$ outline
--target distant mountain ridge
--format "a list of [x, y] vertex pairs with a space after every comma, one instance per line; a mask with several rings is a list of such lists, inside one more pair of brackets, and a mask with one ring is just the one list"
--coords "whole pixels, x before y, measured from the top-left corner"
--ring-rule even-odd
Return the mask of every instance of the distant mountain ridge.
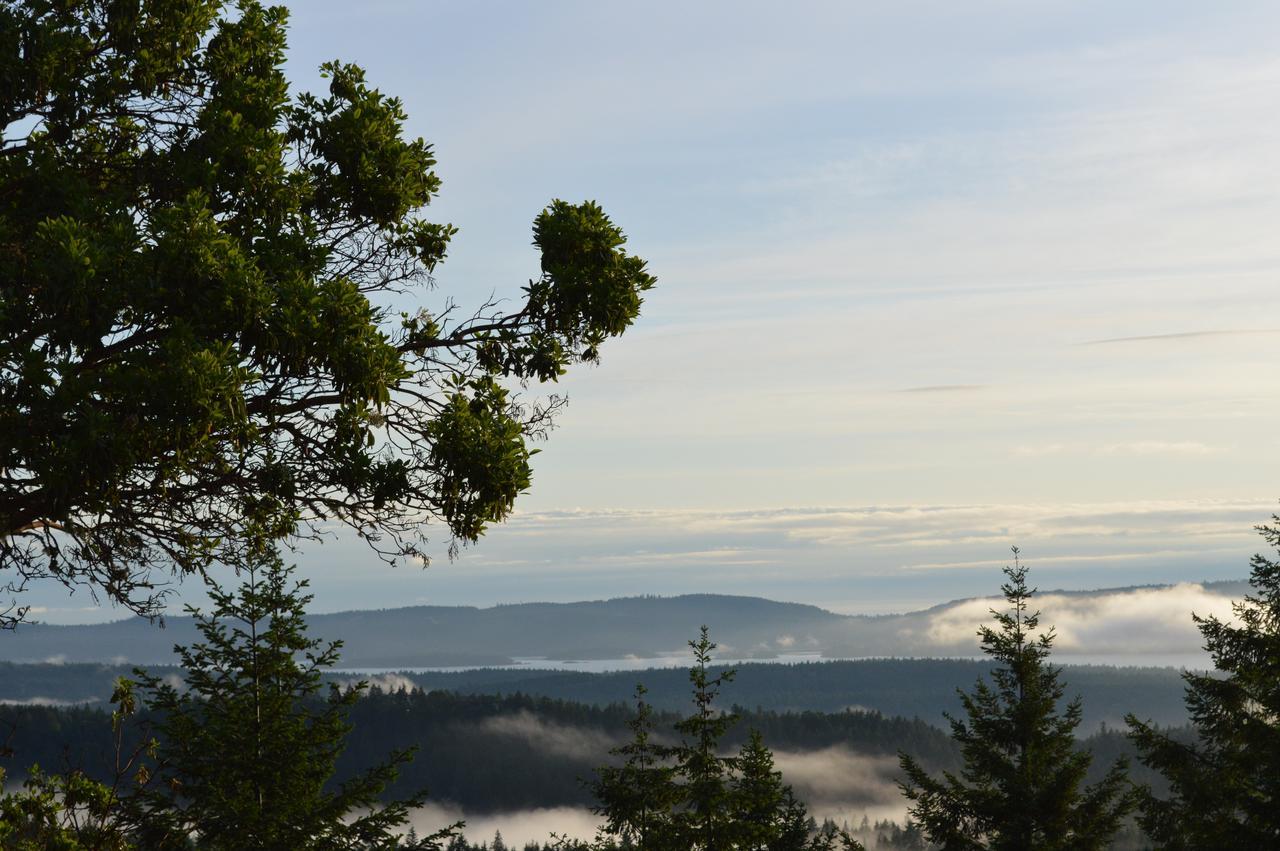
[[[812, 605], [722, 594], [693, 594], [670, 597], [645, 596], [567, 603], [518, 603], [482, 608], [470, 606], [426, 606], [313, 614], [308, 618], [313, 636], [344, 641], [341, 666], [348, 668], [476, 667], [509, 664], [517, 659], [602, 660], [657, 657], [681, 651], [703, 623], [709, 626], [723, 658], [768, 659], [791, 653], [842, 659], [875, 656], [971, 656], [978, 652], [973, 632], [986, 618], [987, 598], [968, 598], [909, 613], [893, 615], [840, 615]], [[1094, 609], [1114, 632], [1115, 609], [1124, 610], [1123, 595], [1146, 595], [1137, 617], [1148, 617], [1150, 623], [1135, 622], [1126, 629], [1131, 652], [1198, 653], [1200, 641], [1190, 621], [1190, 610], [1200, 603], [1219, 610], [1246, 588], [1243, 581], [1200, 585], [1145, 586], [1082, 592], [1041, 592], [1046, 624], [1063, 622], [1068, 652], [1092, 652], [1081, 641], [1091, 627]], [[139, 618], [94, 625], [26, 625], [0, 638], [0, 660], [18, 662], [52, 661], [148, 664], [172, 663], [172, 645], [192, 643], [199, 637], [189, 616], [167, 617], [164, 628]]]

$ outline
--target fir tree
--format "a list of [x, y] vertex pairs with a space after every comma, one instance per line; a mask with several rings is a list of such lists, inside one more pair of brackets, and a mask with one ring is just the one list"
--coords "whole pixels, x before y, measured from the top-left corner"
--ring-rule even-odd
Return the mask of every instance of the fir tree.
[[693, 693], [694, 712], [676, 724], [676, 730], [683, 738], [682, 744], [674, 750], [676, 775], [682, 779], [685, 805], [677, 820], [680, 832], [690, 847], [714, 851], [729, 848], [727, 816], [730, 798], [727, 780], [730, 773], [736, 766], [736, 758], [719, 755], [719, 742], [737, 720], [736, 715], [722, 712], [715, 705], [721, 688], [734, 678], [734, 670], [724, 670], [713, 677], [708, 669], [716, 644], [710, 641], [707, 627], [703, 625], [699, 640], [688, 642], [694, 654], [694, 663], [689, 672]]
[[607, 766], [598, 770], [592, 789], [598, 803], [594, 811], [606, 819], [605, 829], [607, 833], [640, 848], [660, 848], [670, 842], [671, 827], [669, 813], [676, 802], [677, 792], [672, 780], [673, 770], [667, 763], [672, 749], [656, 742], [653, 737], [652, 706], [644, 699], [647, 691], [643, 685], [637, 685], [635, 693], [636, 714], [627, 722], [633, 736], [628, 743], [612, 750], [612, 754], [625, 758], [620, 766]]
[[[350, 728], [345, 716], [366, 687], [362, 684], [343, 691], [331, 685], [327, 698], [320, 697], [322, 671], [336, 663], [341, 642], [325, 643], [304, 635], [305, 581], [295, 582], [274, 548], [261, 544], [244, 583], [235, 594], [212, 587], [213, 613], [207, 617], [193, 610], [203, 642], [175, 649], [186, 672], [184, 689], [139, 670], [140, 690], [154, 718], [155, 762], [139, 770], [140, 790], [125, 801], [125, 816], [132, 824], [142, 846], [151, 849], [186, 848], [191, 840], [198, 849], [352, 849], [405, 848], [401, 835], [411, 808], [422, 805], [424, 794], [385, 804], [378, 799], [411, 752], [399, 750], [386, 762], [332, 789], [328, 784]], [[418, 842], [417, 848], [434, 848], [452, 832], [449, 828]]]
[[795, 797], [790, 787], [783, 783], [781, 773], [775, 770], [772, 752], [766, 747], [759, 731], [753, 730], [737, 756], [737, 773], [732, 782], [730, 792], [733, 799], [732, 847], [746, 851], [802, 851], [810, 847], [809, 817], [805, 808]]
[[934, 779], [909, 755], [900, 754], [906, 777], [900, 787], [913, 804], [910, 811], [930, 841], [949, 851], [969, 848], [1008, 851], [1082, 851], [1105, 848], [1133, 804], [1123, 761], [1116, 763], [1098, 784], [1086, 788], [1082, 785], [1092, 757], [1077, 748], [1074, 733], [1082, 717], [1079, 697], [1057, 710], [1065, 691], [1059, 671], [1047, 662], [1055, 636], [1051, 628], [1038, 634], [1039, 614], [1028, 609], [1033, 592], [1026, 584], [1027, 569], [1018, 560], [1018, 550], [1014, 547], [1015, 565], [1004, 570], [1009, 580], [1001, 587], [1009, 610], [992, 612], [997, 627], [983, 626], [979, 631], [983, 651], [999, 663], [991, 672], [992, 684], [979, 680], [972, 693], [959, 692], [967, 720], [950, 719], [953, 737], [961, 747], [964, 762], [960, 778], [948, 772]]
[[[1185, 673], [1187, 705], [1199, 742], [1184, 742], [1130, 715], [1128, 721], [1143, 762], [1161, 772], [1170, 781], [1171, 797], [1158, 800], [1149, 789], [1143, 790], [1141, 813], [1143, 827], [1162, 849], [1280, 848], [1280, 562], [1257, 554], [1252, 558], [1250, 583], [1253, 592], [1233, 606], [1238, 625], [1215, 618], [1194, 616], [1216, 669], [1213, 673]], [[1280, 517], [1273, 516], [1272, 524], [1257, 527], [1269, 545], [1280, 550]]]
[[556, 847], [564, 849], [607, 849], [616, 847], [611, 838], [620, 840], [623, 847], [657, 851], [825, 851], [839, 847], [851, 851], [862, 848], [844, 831], [814, 833], [812, 818], [774, 767], [773, 756], [755, 730], [736, 756], [725, 756], [721, 742], [738, 717], [716, 708], [722, 686], [733, 679], [735, 671], [725, 670], [713, 675], [710, 667], [714, 645], [704, 625], [698, 640], [689, 642], [695, 661], [689, 673], [694, 710], [674, 726], [681, 740], [671, 747], [654, 741], [651, 706], [644, 700], [645, 688], [636, 689], [637, 713], [631, 722], [632, 740], [611, 752], [625, 758], [622, 765], [602, 768], [592, 786], [598, 802], [595, 811], [606, 819], [600, 837], [592, 847], [566, 841]]

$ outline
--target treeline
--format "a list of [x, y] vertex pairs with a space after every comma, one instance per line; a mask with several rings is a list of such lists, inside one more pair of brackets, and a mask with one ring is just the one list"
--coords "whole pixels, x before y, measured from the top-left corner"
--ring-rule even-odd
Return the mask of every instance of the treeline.
[[[738, 672], [733, 691], [734, 701], [744, 706], [785, 711], [835, 712], [857, 706], [893, 716], [918, 717], [935, 724], [944, 724], [943, 713], [961, 710], [955, 688], [989, 674], [993, 662], [962, 659], [870, 659], [786, 664], [752, 662], [734, 666]], [[589, 703], [604, 704], [625, 701], [638, 678], [644, 680], [654, 706], [678, 712], [687, 701], [687, 672], [677, 668], [661, 668], [634, 672], [597, 673], [487, 669], [399, 674], [424, 688], [479, 694], [534, 694]], [[1187, 718], [1181, 675], [1175, 669], [1065, 665], [1063, 677], [1071, 692], [1084, 698], [1083, 730], [1092, 732], [1102, 724], [1119, 725], [1127, 713], [1136, 711], [1162, 725], [1185, 725]]]
[[[349, 709], [350, 730], [332, 782], [339, 783], [398, 748], [417, 747], [415, 759], [403, 767], [389, 794], [426, 787], [433, 798], [458, 804], [467, 812], [485, 813], [527, 808], [592, 804], [591, 795], [582, 783], [609, 759], [608, 749], [624, 740], [632, 708], [621, 703], [603, 707], [523, 695], [485, 696], [416, 691], [383, 692], [375, 687]], [[726, 746], [740, 747], [751, 729], [758, 729], [776, 750], [814, 750], [842, 744], [858, 754], [894, 757], [899, 750], [908, 750], [936, 769], [953, 769], [958, 765], [956, 748], [944, 731], [920, 721], [885, 717], [875, 713], [776, 713], [738, 709], [742, 721], [724, 737]], [[20, 779], [32, 763], [54, 770], [77, 766], [95, 778], [107, 780], [113, 768], [116, 747], [107, 710], [97, 708], [16, 706], [0, 708], [0, 737], [9, 751], [0, 761], [12, 779]], [[668, 732], [680, 716], [670, 712], [657, 712], [654, 725]], [[143, 730], [149, 726], [149, 714], [141, 712], [130, 729]]]
[[[943, 713], [961, 710], [955, 688], [989, 674], [993, 662], [962, 659], [878, 659], [787, 664], [754, 662], [738, 665], [732, 699], [743, 706], [784, 712], [813, 711], [836, 713], [850, 707], [879, 711], [887, 716], [918, 717], [932, 724], [945, 724]], [[464, 671], [424, 672], [400, 671], [389, 677], [427, 689], [479, 695], [528, 694], [602, 706], [626, 701], [638, 679], [645, 682], [654, 707], [679, 712], [687, 701], [687, 672], [676, 667], [601, 673], [489, 668]], [[1083, 731], [1093, 732], [1102, 725], [1119, 726], [1128, 712], [1136, 712], [1162, 725], [1181, 725], [1187, 722], [1181, 674], [1172, 668], [1065, 666], [1063, 678], [1071, 692], [1084, 697]], [[0, 662], [0, 701], [107, 701], [116, 678], [132, 674], [132, 665], [66, 664], [21, 664]], [[182, 675], [175, 666], [148, 666], [157, 676]], [[360, 675], [329, 673], [326, 681], [348, 684]]]
[[[467, 812], [484, 813], [528, 808], [592, 804], [591, 795], [582, 782], [608, 759], [607, 749], [623, 739], [632, 708], [620, 703], [603, 707], [526, 695], [487, 696], [423, 690], [387, 692], [374, 687], [352, 706], [349, 716], [352, 728], [336, 765], [335, 784], [383, 758], [390, 751], [416, 745], [416, 759], [402, 767], [390, 794], [426, 787], [433, 798], [457, 804]], [[758, 729], [774, 750], [813, 751], [840, 745], [859, 755], [894, 757], [900, 751], [911, 753], [933, 770], [954, 770], [959, 767], [959, 751], [947, 733], [922, 721], [887, 717], [875, 712], [848, 711], [836, 713], [758, 711], [734, 706], [742, 721], [726, 735], [726, 745], [740, 747], [750, 729]], [[116, 752], [108, 709], [89, 707], [0, 706], [0, 764], [12, 779], [21, 779], [33, 763], [51, 770], [81, 767], [93, 778], [108, 779]], [[1111, 728], [1083, 739], [1082, 744], [1100, 763], [1137, 754], [1124, 732]], [[654, 716], [659, 729], [670, 730], [679, 715], [661, 710]], [[1135, 763], [1135, 777], [1159, 785], [1159, 776]]]

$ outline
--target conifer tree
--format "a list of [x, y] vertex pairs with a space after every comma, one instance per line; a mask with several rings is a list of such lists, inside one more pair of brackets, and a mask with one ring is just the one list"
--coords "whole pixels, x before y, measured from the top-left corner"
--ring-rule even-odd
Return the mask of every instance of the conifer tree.
[[682, 780], [685, 806], [677, 816], [678, 830], [691, 847], [713, 851], [730, 847], [728, 817], [730, 798], [728, 778], [737, 765], [736, 759], [719, 754], [720, 741], [737, 720], [737, 715], [723, 712], [715, 705], [722, 687], [733, 679], [735, 671], [725, 669], [713, 677], [708, 668], [715, 645], [709, 638], [708, 627], [702, 626], [699, 640], [688, 642], [694, 654], [694, 663], [689, 672], [693, 693], [694, 712], [676, 724], [675, 730], [682, 736], [682, 744], [674, 749], [675, 773]]
[[946, 771], [940, 779], [931, 777], [911, 756], [900, 754], [906, 778], [900, 787], [913, 804], [910, 811], [930, 841], [947, 851], [990, 849], [994, 851], [1086, 851], [1105, 848], [1133, 804], [1123, 761], [1117, 762], [1097, 785], [1082, 786], [1092, 757], [1077, 748], [1074, 733], [1082, 717], [1079, 697], [1058, 709], [1065, 692], [1058, 669], [1047, 663], [1054, 639], [1053, 628], [1038, 633], [1040, 614], [1029, 609], [1034, 590], [1026, 587], [1027, 570], [1014, 547], [1015, 565], [1004, 570], [1009, 580], [1001, 587], [1009, 609], [991, 612], [997, 625], [980, 627], [981, 649], [998, 663], [991, 673], [992, 685], [980, 679], [971, 693], [959, 692], [966, 719], [949, 718], [953, 737], [961, 747], [964, 766], [959, 777]]
[[725, 755], [722, 740], [738, 717], [716, 708], [722, 686], [733, 679], [735, 672], [727, 669], [713, 675], [710, 667], [714, 645], [704, 625], [698, 640], [689, 642], [695, 661], [689, 672], [694, 710], [674, 726], [680, 741], [670, 746], [655, 741], [651, 707], [644, 699], [644, 686], [636, 688], [637, 712], [631, 723], [632, 741], [611, 752], [624, 758], [623, 765], [600, 768], [592, 788], [598, 802], [595, 812], [606, 819], [600, 837], [593, 847], [564, 841], [558, 848], [599, 850], [617, 847], [612, 840], [647, 851], [829, 851], [838, 847], [851, 851], [862, 848], [845, 832], [814, 832], [806, 809], [775, 769], [772, 754], [755, 730], [736, 756]]
[[[1199, 741], [1188, 743], [1130, 715], [1128, 721], [1142, 761], [1168, 778], [1172, 794], [1167, 799], [1156, 798], [1149, 788], [1143, 790], [1141, 809], [1142, 826], [1161, 849], [1280, 848], [1280, 562], [1257, 553], [1251, 561], [1251, 593], [1233, 605], [1238, 625], [1215, 618], [1194, 616], [1216, 669], [1208, 673], [1185, 672], [1187, 707]], [[1280, 550], [1280, 517], [1273, 516], [1271, 524], [1257, 527], [1269, 545]]]
[[639, 848], [663, 848], [671, 842], [670, 810], [675, 805], [678, 793], [673, 781], [673, 769], [667, 762], [672, 749], [654, 740], [652, 706], [645, 700], [646, 688], [638, 684], [635, 692], [636, 714], [627, 722], [633, 736], [628, 743], [613, 750], [613, 754], [624, 758], [622, 764], [600, 768], [592, 788], [598, 803], [594, 811], [606, 819], [605, 829], [608, 834]]
[[766, 747], [759, 730], [753, 730], [737, 757], [737, 773], [732, 782], [730, 792], [733, 798], [732, 847], [746, 851], [802, 851], [813, 847], [810, 842], [810, 820], [804, 805], [797, 800], [791, 788], [783, 782], [781, 773], [774, 769], [773, 753]]
[[[424, 802], [423, 794], [385, 804], [378, 799], [410, 752], [398, 751], [389, 760], [331, 789], [330, 780], [350, 727], [345, 715], [366, 687], [363, 683], [344, 691], [334, 686], [321, 698], [321, 673], [339, 659], [340, 642], [325, 643], [305, 635], [306, 581], [295, 582], [273, 546], [261, 544], [248, 570], [247, 581], [234, 593], [212, 586], [213, 612], [206, 617], [190, 607], [204, 641], [176, 649], [185, 671], [184, 689], [139, 670], [140, 692], [154, 720], [155, 760], [139, 769], [139, 791], [125, 800], [123, 811], [141, 846], [150, 849], [188, 848], [273, 850], [406, 848], [402, 836], [410, 810]], [[417, 848], [437, 848], [452, 828], [418, 841]]]

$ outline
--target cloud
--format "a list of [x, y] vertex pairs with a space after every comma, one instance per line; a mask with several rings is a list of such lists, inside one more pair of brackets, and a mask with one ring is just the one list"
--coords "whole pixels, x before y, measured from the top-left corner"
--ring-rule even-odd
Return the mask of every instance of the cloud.
[[480, 727], [489, 733], [516, 738], [548, 754], [584, 760], [598, 759], [618, 743], [615, 738], [601, 731], [588, 728], [565, 726], [546, 721], [527, 711], [522, 711], [518, 713], [487, 718], [480, 723]]
[[[740, 510], [620, 508], [577, 508], [520, 512], [488, 535], [481, 550], [464, 552], [456, 564], [437, 563], [431, 574], [431, 603], [487, 604], [515, 600], [569, 601], [648, 594], [731, 593], [813, 604], [844, 613], [906, 611], [995, 590], [1011, 545], [1021, 546], [1041, 587], [1079, 589], [1242, 578], [1261, 542], [1253, 528], [1275, 509], [1268, 499], [1118, 500], [1093, 502], [907, 503], [779, 507]], [[505, 563], [518, 555], [522, 564]]]
[[774, 751], [775, 767], [782, 773], [784, 781], [791, 785], [801, 800], [812, 807], [849, 806], [880, 806], [901, 801], [901, 795], [896, 785], [896, 779], [900, 773], [897, 759], [891, 756], [858, 754], [842, 744], [814, 751]]
[[[1194, 654], [1200, 650], [1204, 640], [1191, 618], [1193, 612], [1201, 616], [1213, 616], [1226, 621], [1233, 620], [1231, 598], [1215, 593], [1199, 584], [1183, 583], [1165, 588], [1142, 588], [1099, 595], [1035, 594], [1031, 606], [1040, 610], [1042, 631], [1052, 626], [1056, 635], [1055, 647], [1060, 653], [1087, 652], [1094, 655], [1105, 655], [1109, 652], [1125, 654]], [[1004, 610], [1003, 598], [990, 597], [965, 601], [947, 607], [929, 619], [924, 637], [940, 649], [975, 645], [978, 626], [991, 624], [990, 609]]]
[[405, 675], [396, 673], [385, 673], [376, 675], [335, 679], [334, 683], [344, 689], [352, 687], [361, 682], [365, 682], [372, 688], [378, 688], [384, 692], [413, 691], [419, 688], [418, 684]]
[[1213, 455], [1225, 452], [1223, 448], [1196, 441], [1156, 440], [1139, 440], [1098, 445], [1072, 444], [1059, 442], [1037, 445], [1021, 445], [1014, 448], [1012, 454], [1017, 457], [1035, 458], [1067, 454], [1105, 457], [1126, 456], [1177, 456], [1192, 457]]
[[1217, 454], [1223, 451], [1221, 448], [1194, 441], [1161, 441], [1157, 440], [1110, 444], [1099, 448], [1098, 453], [1102, 455], [1174, 455], [1197, 456]]
[[942, 385], [929, 385], [905, 388], [898, 392], [907, 393], [915, 393], [919, 394], [940, 393], [970, 392], [985, 389], [987, 385], [975, 384], [946, 384]]
[[602, 820], [587, 809], [571, 807], [542, 808], [480, 815], [465, 813], [457, 807], [441, 804], [429, 804], [411, 814], [411, 822], [419, 835], [425, 835], [460, 820], [465, 820], [464, 834], [472, 844], [491, 841], [496, 831], [501, 831], [505, 843], [508, 847], [521, 848], [527, 843], [545, 843], [554, 834], [585, 840], [592, 839]]
[[26, 698], [0, 698], [0, 705], [31, 706], [60, 707], [82, 705], [100, 702], [99, 698], [90, 697], [74, 700], [37, 696]]
[[[842, 745], [812, 751], [774, 751], [775, 766], [817, 819], [829, 817], [856, 824], [865, 813], [873, 819], [895, 818], [901, 821], [907, 806], [896, 785], [897, 759], [889, 756], [859, 754]], [[456, 806], [435, 802], [415, 811], [410, 818], [419, 835], [431, 832], [461, 819], [467, 821], [463, 832], [472, 844], [491, 840], [496, 830], [501, 832], [508, 847], [522, 847], [525, 843], [546, 841], [553, 833], [579, 839], [591, 839], [602, 823], [601, 819], [586, 809], [567, 807], [546, 808], [479, 815], [465, 813]]]
[[1232, 330], [1209, 330], [1111, 338], [1087, 341], [1079, 344], [1087, 346], [1121, 344], [1139, 342], [1158, 342], [1181, 341], [1210, 338], [1231, 337], [1244, 337], [1262, 335], [1266, 336], [1280, 334], [1280, 329], [1234, 329]]

